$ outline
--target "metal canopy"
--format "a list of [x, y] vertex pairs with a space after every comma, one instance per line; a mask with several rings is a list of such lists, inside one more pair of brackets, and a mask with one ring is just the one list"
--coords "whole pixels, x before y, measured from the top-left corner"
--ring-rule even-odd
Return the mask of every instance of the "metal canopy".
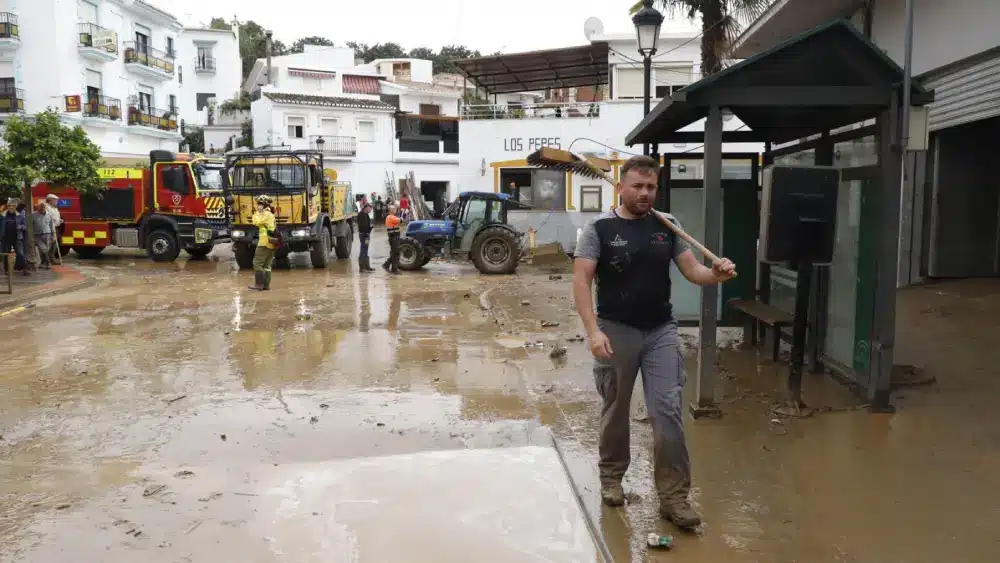
[[[753, 132], [752, 139], [759, 141], [785, 142], [874, 118], [889, 106], [892, 93], [902, 81], [903, 70], [843, 19], [818, 27], [686, 87], [659, 103], [626, 138], [626, 144], [691, 141], [691, 132], [680, 134], [678, 130], [707, 116], [712, 106], [729, 109]], [[933, 101], [933, 95], [918, 85], [913, 85], [913, 105], [922, 105]], [[722, 134], [727, 142], [731, 133]]]
[[608, 43], [597, 42], [585, 46], [455, 60], [451, 61], [463, 75], [490, 94], [498, 94], [537, 91], [548, 89], [603, 85], [609, 82]]

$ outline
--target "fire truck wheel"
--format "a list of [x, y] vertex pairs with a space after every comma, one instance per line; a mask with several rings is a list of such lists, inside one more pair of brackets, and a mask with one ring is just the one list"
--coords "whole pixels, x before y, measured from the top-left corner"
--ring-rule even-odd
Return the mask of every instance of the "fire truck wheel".
[[325, 227], [320, 229], [319, 240], [312, 243], [311, 250], [311, 263], [314, 268], [325, 268], [328, 266], [331, 243], [330, 242], [330, 231]]
[[166, 262], [173, 261], [178, 257], [180, 250], [177, 240], [173, 233], [169, 231], [160, 229], [151, 233], [147, 239], [146, 249], [149, 257], [158, 262]]
[[246, 243], [234, 243], [233, 246], [234, 257], [240, 269], [249, 270], [253, 268], [253, 256], [254, 258], [255, 247]]
[[336, 257], [339, 259], [346, 259], [350, 258], [353, 244], [354, 234], [353, 225], [348, 222], [348, 232], [347, 236], [337, 237], [335, 247]]
[[92, 259], [96, 258], [101, 254], [105, 247], [75, 247], [74, 249], [79, 258], [86, 259]]

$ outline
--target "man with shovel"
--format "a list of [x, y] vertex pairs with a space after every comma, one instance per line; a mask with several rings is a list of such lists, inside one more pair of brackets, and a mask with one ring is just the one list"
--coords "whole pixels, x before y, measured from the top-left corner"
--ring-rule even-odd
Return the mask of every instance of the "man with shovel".
[[[618, 188], [622, 205], [593, 219], [580, 233], [575, 252], [573, 292], [577, 310], [587, 331], [590, 350], [595, 358], [594, 377], [602, 402], [599, 437], [601, 498], [609, 506], [623, 505], [625, 497], [621, 482], [630, 463], [629, 428], [630, 403], [637, 372], [642, 371], [645, 399], [653, 430], [654, 479], [659, 498], [659, 514], [682, 528], [695, 528], [702, 520], [688, 500], [691, 481], [690, 464], [683, 431], [682, 394], [685, 379], [676, 322], [672, 315], [670, 267], [671, 260], [687, 280], [698, 285], [719, 284], [735, 276], [735, 265], [724, 257], [706, 268], [685, 243], [658, 220], [652, 207], [656, 197], [660, 164], [647, 156], [635, 156], [622, 165]], [[590, 287], [597, 278], [597, 308], [596, 315]]]

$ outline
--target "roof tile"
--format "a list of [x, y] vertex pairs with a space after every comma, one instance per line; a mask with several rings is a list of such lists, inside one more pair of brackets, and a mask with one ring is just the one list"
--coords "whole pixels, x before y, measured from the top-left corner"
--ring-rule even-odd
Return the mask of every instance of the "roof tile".
[[379, 100], [364, 99], [356, 98], [312, 95], [272, 92], [264, 92], [263, 95], [275, 103], [332, 107], [337, 107], [353, 109], [364, 109], [394, 111], [395, 107]]

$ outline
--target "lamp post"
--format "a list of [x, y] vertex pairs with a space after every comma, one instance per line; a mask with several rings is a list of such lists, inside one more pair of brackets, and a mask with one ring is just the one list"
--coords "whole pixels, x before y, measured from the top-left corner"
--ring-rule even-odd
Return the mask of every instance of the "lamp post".
[[316, 140], [315, 142], [317, 150], [321, 153], [323, 152], [325, 144], [325, 141], [322, 136], [319, 136]]
[[[643, 57], [644, 83], [644, 117], [650, 112], [651, 90], [651, 57], [656, 53], [660, 30], [664, 17], [660, 12], [652, 7], [652, 0], [643, 0], [643, 7], [633, 15], [632, 20], [636, 28], [639, 52]], [[647, 141], [644, 145], [644, 155], [650, 155], [650, 145]]]

